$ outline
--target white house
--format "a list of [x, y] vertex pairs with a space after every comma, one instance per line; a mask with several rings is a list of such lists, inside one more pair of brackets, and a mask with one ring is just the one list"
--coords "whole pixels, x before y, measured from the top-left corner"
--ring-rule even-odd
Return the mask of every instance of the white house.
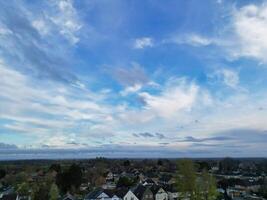
[[103, 191], [101, 190], [97, 190], [95, 191], [94, 191], [88, 194], [85, 198], [85, 200], [111, 200], [110, 196]]
[[139, 200], [131, 190], [130, 190], [124, 195], [123, 200]]
[[121, 198], [114, 194], [111, 198], [111, 200], [121, 200]]
[[155, 196], [155, 200], [168, 200], [168, 194], [164, 189], [160, 187], [156, 193]]

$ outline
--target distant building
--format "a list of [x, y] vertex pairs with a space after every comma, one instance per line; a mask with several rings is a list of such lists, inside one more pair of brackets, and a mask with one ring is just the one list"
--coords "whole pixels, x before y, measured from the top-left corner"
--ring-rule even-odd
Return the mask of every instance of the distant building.
[[162, 187], [157, 185], [154, 185], [150, 188], [154, 196], [154, 200], [168, 200], [168, 194]]
[[149, 187], [145, 187], [144, 185], [140, 184], [138, 185], [132, 189], [134, 194], [135, 194], [136, 197], [140, 200], [154, 200], [153, 194]]

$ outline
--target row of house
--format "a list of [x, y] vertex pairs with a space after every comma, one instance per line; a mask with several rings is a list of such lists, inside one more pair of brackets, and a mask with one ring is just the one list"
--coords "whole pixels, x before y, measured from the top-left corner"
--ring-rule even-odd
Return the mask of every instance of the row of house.
[[124, 188], [123, 188], [116, 190], [112, 190], [98, 189], [89, 193], [84, 199], [85, 200], [176, 200], [178, 196], [178, 192], [171, 188], [165, 188], [161, 186], [154, 184], [155, 185], [139, 184], [137, 186], [133, 187], [128, 190]]

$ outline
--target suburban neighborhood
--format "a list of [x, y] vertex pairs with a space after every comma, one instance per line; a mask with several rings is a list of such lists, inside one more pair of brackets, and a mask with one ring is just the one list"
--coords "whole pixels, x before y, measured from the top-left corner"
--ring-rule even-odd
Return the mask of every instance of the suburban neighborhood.
[[[267, 189], [266, 168], [266, 160], [239, 160], [228, 158], [216, 160], [207, 160], [181, 161], [164, 159], [152, 160], [116, 160], [101, 158], [97, 158], [92, 160], [70, 161], [63, 161], [56, 163], [49, 161], [43, 161], [42, 166], [33, 161], [22, 162], [14, 167], [13, 162], [1, 164], [1, 177], [0, 200], [40, 200], [44, 199], [69, 200], [166, 200], [193, 199], [191, 194], [194, 194], [208, 183], [208, 187], [204, 190], [194, 197], [194, 199], [214, 199], [223, 200], [256, 199], [261, 200], [265, 199]], [[195, 170], [193, 175], [188, 169], [191, 167], [189, 162], [193, 162]], [[189, 186], [193, 182], [200, 186], [197, 191]], [[179, 168], [179, 162], [184, 162], [185, 168]], [[208, 198], [201, 194], [207, 190]], [[195, 193], [190, 193], [192, 189]], [[206, 179], [205, 183], [202, 179]]]

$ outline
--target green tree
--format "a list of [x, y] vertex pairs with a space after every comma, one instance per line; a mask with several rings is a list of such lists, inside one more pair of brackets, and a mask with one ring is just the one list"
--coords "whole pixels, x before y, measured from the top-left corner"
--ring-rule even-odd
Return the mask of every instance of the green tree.
[[73, 166], [72, 164], [68, 170], [63, 172], [64, 173], [58, 173], [56, 177], [56, 183], [59, 187], [61, 191], [65, 193], [66, 192], [72, 188], [73, 185], [76, 189], [80, 186], [80, 185], [82, 182], [82, 171], [79, 165], [73, 164]]
[[177, 181], [178, 191], [179, 191], [181, 195], [180, 196], [181, 199], [188, 197], [191, 199], [195, 199], [196, 193], [196, 176], [194, 164], [191, 160], [185, 159], [178, 161], [178, 168]]
[[215, 200], [217, 196], [216, 183], [214, 178], [209, 174], [205, 171], [199, 176], [197, 176], [196, 172], [196, 168], [192, 160], [183, 159], [178, 162], [178, 167], [177, 182], [178, 190], [180, 193], [180, 199], [189, 198], [187, 199], [194, 200]]
[[123, 176], [124, 177], [120, 177], [117, 183], [117, 188], [122, 187], [129, 187], [133, 186], [134, 182], [134, 181], [127, 177]]
[[59, 191], [57, 186], [54, 182], [51, 186], [49, 193], [49, 200], [57, 200], [59, 195]]
[[216, 186], [216, 182], [212, 175], [210, 175], [205, 169], [202, 174], [202, 181], [200, 183], [202, 187], [202, 191], [203, 197], [205, 200], [215, 200], [217, 198], [218, 194]]
[[45, 200], [49, 199], [48, 192], [49, 194], [49, 188], [46, 188], [48, 187], [44, 184], [40, 184], [38, 188], [38, 189], [34, 195], [34, 200]]
[[0, 169], [0, 180], [6, 176], [6, 171], [4, 169]]
[[20, 196], [28, 196], [30, 193], [30, 188], [28, 183], [24, 182], [20, 184], [19, 183], [17, 191]]

